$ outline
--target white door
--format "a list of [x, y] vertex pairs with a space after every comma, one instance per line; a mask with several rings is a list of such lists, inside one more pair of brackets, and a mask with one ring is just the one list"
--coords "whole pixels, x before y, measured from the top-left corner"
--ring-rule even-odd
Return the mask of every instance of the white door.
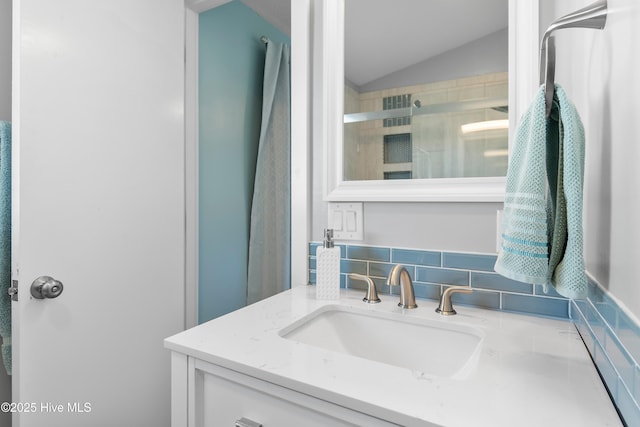
[[[13, 275], [19, 282], [19, 301], [13, 303], [13, 401], [17, 403], [12, 424], [17, 427], [94, 426], [168, 426], [170, 421], [170, 355], [163, 347], [163, 338], [184, 329], [184, 0], [14, 0], [13, 103], [14, 156]], [[54, 277], [65, 285], [62, 294], [54, 299], [37, 299], [30, 297], [30, 283], [43, 274]]]

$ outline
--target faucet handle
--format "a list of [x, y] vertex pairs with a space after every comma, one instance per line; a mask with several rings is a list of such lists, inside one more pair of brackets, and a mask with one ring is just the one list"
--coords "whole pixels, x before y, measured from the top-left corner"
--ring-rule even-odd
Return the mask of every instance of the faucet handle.
[[361, 281], [365, 281], [368, 285], [368, 287], [366, 295], [363, 299], [364, 302], [369, 303], [377, 303], [381, 302], [378, 296], [374, 281], [370, 277], [363, 275], [353, 273], [348, 276], [352, 279]]
[[462, 286], [455, 286], [451, 287], [448, 287], [443, 293], [441, 297], [439, 306], [434, 310], [442, 315], [453, 315], [457, 314], [452, 305], [451, 296], [455, 293], [469, 293], [473, 292], [473, 288]]

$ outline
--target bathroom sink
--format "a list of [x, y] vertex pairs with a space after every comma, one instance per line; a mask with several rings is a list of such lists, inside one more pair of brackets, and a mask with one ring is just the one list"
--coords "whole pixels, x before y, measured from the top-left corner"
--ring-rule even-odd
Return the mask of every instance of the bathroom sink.
[[472, 371], [479, 354], [483, 336], [482, 332], [474, 328], [445, 321], [438, 321], [406, 316], [400, 314], [358, 310], [348, 307], [333, 305], [324, 307], [293, 323], [280, 331], [280, 336], [286, 339], [332, 351], [412, 370], [417, 375], [431, 375], [461, 379]]

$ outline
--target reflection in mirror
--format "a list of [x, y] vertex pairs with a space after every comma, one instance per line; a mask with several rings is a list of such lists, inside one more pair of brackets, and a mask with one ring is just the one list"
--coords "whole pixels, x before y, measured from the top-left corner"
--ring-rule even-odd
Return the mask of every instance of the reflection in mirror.
[[345, 181], [408, 179], [498, 177], [506, 175], [508, 153], [508, 77], [507, 0], [453, 0], [442, 2], [419, 0], [345, 0], [345, 72], [343, 154], [343, 176]]

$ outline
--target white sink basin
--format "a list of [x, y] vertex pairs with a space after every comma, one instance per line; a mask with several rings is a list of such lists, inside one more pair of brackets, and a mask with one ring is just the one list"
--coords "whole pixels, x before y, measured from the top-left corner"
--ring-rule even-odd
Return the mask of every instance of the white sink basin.
[[447, 319], [438, 321], [406, 316], [400, 314], [369, 311], [330, 305], [317, 310], [280, 331], [280, 337], [324, 349], [412, 370], [418, 375], [432, 375], [457, 379], [462, 379], [472, 371], [479, 354], [483, 333], [475, 328], [455, 324]]

